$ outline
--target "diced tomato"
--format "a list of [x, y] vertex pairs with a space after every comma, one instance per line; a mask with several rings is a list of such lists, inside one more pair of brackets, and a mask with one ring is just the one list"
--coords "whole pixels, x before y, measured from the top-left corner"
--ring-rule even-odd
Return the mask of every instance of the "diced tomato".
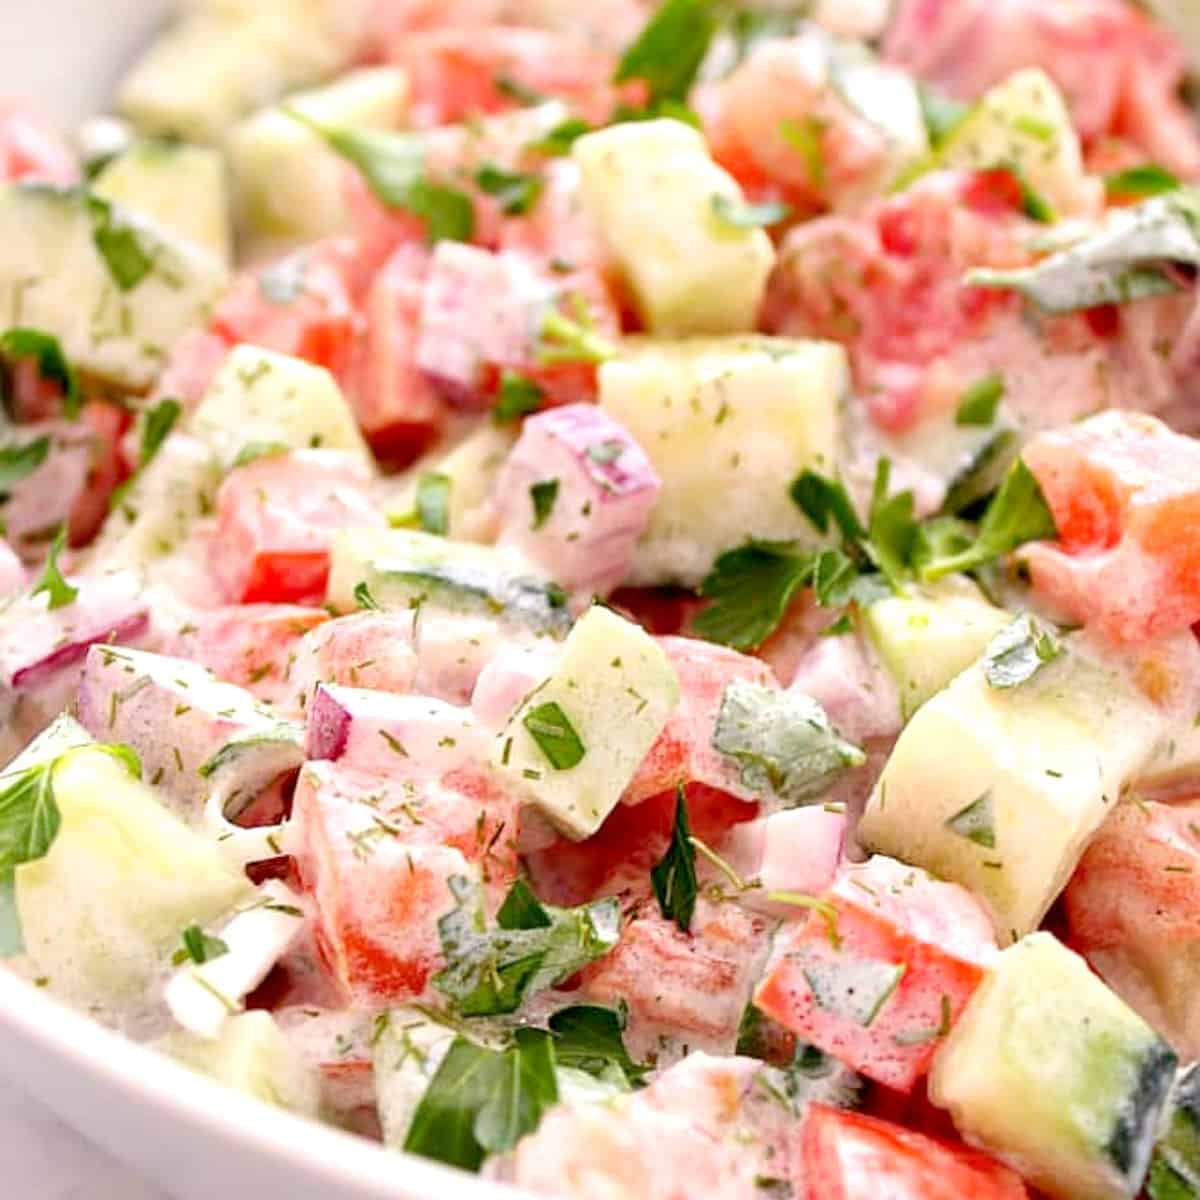
[[70, 543], [74, 546], [84, 545], [96, 534], [108, 513], [111, 495], [127, 473], [121, 452], [121, 438], [132, 422], [129, 411], [123, 407], [100, 401], [89, 401], [82, 409], [80, 420], [94, 435], [91, 463], [84, 488], [72, 504], [69, 520]]
[[603, 122], [616, 104], [617, 94], [610, 84], [616, 58], [581, 39], [542, 29], [507, 26], [481, 27], [472, 19], [470, 25], [419, 32], [405, 31], [384, 47], [385, 58], [407, 69], [412, 89], [410, 120], [415, 128], [430, 128], [464, 121], [469, 118], [523, 107], [530, 96], [571, 100], [589, 120]]
[[[673, 789], [634, 805], [620, 804], [592, 837], [580, 843], [559, 837], [547, 848], [528, 854], [527, 863], [538, 895], [556, 904], [578, 904], [611, 889], [613, 881], [633, 873], [648, 877], [649, 869], [661, 858], [670, 841], [676, 805], [676, 793]], [[695, 836], [717, 849], [732, 826], [755, 819], [759, 806], [698, 782], [685, 787], [690, 826]]]
[[248, 343], [324, 366], [340, 378], [347, 370], [361, 320], [356, 311], [352, 287], [355, 277], [354, 246], [334, 238], [260, 269], [242, 274], [216, 308], [210, 330], [230, 344]]
[[699, 898], [689, 934], [680, 930], [674, 921], [663, 918], [652, 900], [628, 922], [615, 949], [582, 971], [580, 993], [590, 999], [608, 1003], [623, 1001], [629, 1006], [631, 1041], [665, 1027], [678, 1034], [689, 1046], [731, 1053], [766, 943], [767, 921], [733, 904]]
[[770, 965], [755, 997], [756, 1006], [802, 1038], [844, 1061], [868, 1077], [902, 1091], [910, 1090], [927, 1070], [937, 1048], [983, 978], [984, 966], [996, 947], [990, 919], [968, 891], [891, 860], [877, 856], [864, 865], [846, 867], [822, 901], [828, 908], [812, 912], [777, 935]]
[[248, 604], [230, 606], [194, 613], [190, 622], [180, 631], [179, 645], [171, 651], [203, 664], [219, 678], [244, 687], [263, 699], [274, 700], [284, 693], [299, 642], [308, 632], [329, 619], [327, 610], [288, 604]]
[[813, 1200], [1025, 1200], [1028, 1194], [1018, 1174], [986, 1155], [963, 1146], [938, 1141], [883, 1120], [814, 1103], [807, 1110], [799, 1141], [794, 1181], [798, 1196]]
[[80, 169], [77, 157], [60, 135], [18, 106], [2, 106], [0, 110], [0, 179], [9, 182], [28, 180], [69, 187], [80, 181]]
[[1127, 1001], [1137, 1008], [1190, 1059], [1200, 1053], [1200, 1014], [1195, 1006], [1192, 979], [1200, 942], [1200, 811], [1196, 804], [1175, 805], [1141, 801], [1123, 803], [1113, 810], [1086, 851], [1063, 896], [1070, 941]]
[[705, 602], [697, 598], [695, 593], [681, 588], [620, 588], [610, 596], [610, 604], [620, 610], [623, 615], [639, 624], [656, 637], [682, 634], [695, 614], [704, 607]]
[[690, 638], [670, 637], [658, 639], [680, 679], [680, 700], [622, 797], [623, 804], [636, 804], [686, 783], [702, 783], [752, 803], [757, 799], [753, 790], [742, 787], [738, 766], [712, 746], [713, 732], [726, 687], [736, 680], [771, 687], [776, 686], [770, 668], [760, 660], [714, 644]]
[[440, 432], [445, 413], [445, 404], [416, 365], [418, 326], [429, 266], [429, 253], [423, 246], [402, 245], [385, 264], [371, 287], [365, 306], [366, 326], [346, 388], [363, 432], [380, 458], [394, 466], [407, 466], [431, 445]]
[[1023, 458], [1038, 480], [1060, 533], [1058, 544], [1033, 544], [1022, 550], [1036, 589], [1073, 619], [1084, 622], [1115, 642], [1137, 642], [1192, 626], [1200, 615], [1200, 441], [1175, 433], [1152, 416], [1112, 411], [1060, 430], [1043, 433], [1026, 447]]
[[481, 874], [497, 896], [515, 879], [516, 808], [482, 771], [464, 769], [439, 781], [391, 774], [386, 778], [325, 763], [308, 763], [301, 773], [294, 804], [295, 845], [300, 874], [316, 906], [317, 942], [329, 971], [351, 1002], [376, 1006], [412, 999], [421, 994], [442, 960], [436, 920], [455, 905], [447, 880], [456, 875]]
[[240, 603], [271, 602], [319, 602], [323, 597], [329, 569], [329, 547], [334, 534], [347, 527], [386, 527], [386, 520], [369, 500], [369, 472], [355, 456], [337, 451], [305, 450], [265, 456], [230, 472], [217, 492], [217, 532], [209, 544], [209, 567], [228, 601]]

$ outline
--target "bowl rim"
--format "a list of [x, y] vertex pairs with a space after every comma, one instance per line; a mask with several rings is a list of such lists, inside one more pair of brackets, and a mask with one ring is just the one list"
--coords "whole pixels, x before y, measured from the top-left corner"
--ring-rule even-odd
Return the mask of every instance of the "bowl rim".
[[[374, 1196], [410, 1200], [533, 1200], [531, 1194], [407, 1152], [389, 1149], [367, 1139], [274, 1106], [200, 1074], [148, 1046], [137, 1043], [0, 967], [0, 1025], [61, 1065], [158, 1112], [167, 1119], [217, 1141], [235, 1142], [248, 1153], [290, 1160], [292, 1167], [302, 1167], [314, 1181], [340, 1187], [352, 1184]], [[56, 1111], [52, 1101], [46, 1106], [70, 1126], [76, 1123]], [[13, 1081], [24, 1088], [26, 1082], [18, 1074]]]

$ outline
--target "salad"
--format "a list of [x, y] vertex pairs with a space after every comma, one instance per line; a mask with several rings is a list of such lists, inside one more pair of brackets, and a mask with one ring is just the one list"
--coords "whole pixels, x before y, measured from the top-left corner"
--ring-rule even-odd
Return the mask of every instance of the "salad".
[[0, 113], [0, 593], [0, 956], [30, 983], [233, 1088], [386, 1144], [563, 1200], [1196, 1200], [1200, 1183], [1200, 126], [1184, 95], [1200, 29], [1190, 5], [1099, 0], [832, 0], [756, 7], [718, 0], [194, 0], [123, 80], [114, 110], [66, 136], [15, 104]]

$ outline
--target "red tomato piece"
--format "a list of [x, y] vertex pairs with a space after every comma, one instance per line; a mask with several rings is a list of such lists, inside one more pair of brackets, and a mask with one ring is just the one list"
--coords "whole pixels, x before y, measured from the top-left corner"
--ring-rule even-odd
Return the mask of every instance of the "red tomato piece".
[[692, 1047], [730, 1053], [766, 946], [767, 921], [733, 904], [709, 901], [701, 896], [698, 900], [689, 934], [680, 930], [674, 921], [663, 918], [652, 899], [628, 922], [616, 948], [581, 972], [581, 995], [605, 1003], [627, 1002], [629, 1009], [631, 1042], [653, 1030], [671, 1029]]
[[84, 488], [72, 504], [69, 520], [70, 543], [74, 546], [84, 545], [94, 537], [107, 515], [111, 496], [127, 473], [121, 451], [121, 438], [132, 422], [128, 409], [100, 401], [90, 401], [84, 405], [80, 418], [83, 425], [91, 430], [94, 436], [92, 457]]
[[416, 365], [419, 316], [429, 268], [429, 253], [423, 246], [403, 245], [392, 255], [371, 286], [365, 306], [366, 331], [358, 349], [346, 390], [364, 433], [378, 456], [394, 466], [408, 465], [433, 443], [442, 428], [446, 406]]
[[209, 567], [228, 601], [240, 603], [271, 602], [319, 602], [323, 597], [329, 569], [329, 547], [334, 534], [345, 527], [386, 527], [386, 520], [368, 499], [369, 473], [355, 456], [337, 451], [303, 450], [284, 454], [266, 455], [230, 472], [217, 492], [217, 532], [209, 544]]
[[712, 736], [726, 687], [736, 680], [774, 688], [774, 677], [766, 663], [733, 650], [696, 639], [679, 637], [657, 639], [676, 670], [680, 685], [680, 700], [622, 797], [623, 804], [636, 804], [682, 784], [699, 782], [753, 803], [757, 798], [754, 792], [741, 784], [738, 766], [712, 746]]
[[387, 778], [322, 762], [306, 764], [298, 781], [293, 810], [299, 872], [316, 908], [316, 940], [327, 969], [351, 1002], [376, 1006], [412, 999], [422, 994], [442, 960], [436, 920], [455, 905], [447, 882], [452, 876], [482, 874], [496, 897], [515, 879], [516, 808], [510, 799], [480, 771], [462, 769], [439, 781], [420, 778], [416, 768], [407, 779], [392, 771]]
[[263, 699], [274, 700], [284, 693], [299, 642], [308, 632], [329, 619], [325, 609], [286, 604], [248, 604], [228, 606], [194, 613], [189, 623], [180, 630], [178, 644], [171, 652], [201, 663], [221, 679], [244, 687]]
[[1109, 816], [1084, 855], [1063, 896], [1070, 942], [1128, 1002], [1138, 1009], [1190, 1059], [1200, 1053], [1200, 1012], [1196, 1009], [1192, 979], [1200, 940], [1200, 811], [1195, 804], [1171, 805], [1141, 801], [1120, 804]]
[[902, 1091], [909, 1091], [927, 1070], [936, 1051], [983, 977], [985, 963], [996, 947], [990, 921], [978, 902], [961, 886], [936, 881], [923, 872], [878, 855], [865, 864], [847, 867], [822, 899], [829, 909], [812, 912], [777, 935], [770, 965], [755, 997], [756, 1006], [788, 1029], [872, 1079]]
[[1025, 1200], [1028, 1194], [1018, 1174], [983, 1153], [930, 1138], [887, 1121], [814, 1103], [807, 1111], [799, 1140], [795, 1181], [798, 1196], [813, 1200]]
[[301, 251], [267, 267], [242, 274], [216, 307], [210, 329], [229, 344], [248, 343], [323, 366], [341, 378], [348, 368], [361, 320], [356, 311], [353, 288], [356, 276], [353, 244], [333, 239]]
[[175, 399], [189, 412], [196, 408], [231, 350], [231, 344], [223, 337], [208, 330], [196, 329], [183, 335], [171, 350], [165, 366], [155, 386], [151, 402], [168, 398]]
[[1153, 417], [1114, 410], [1060, 430], [1043, 433], [1026, 447], [1023, 457], [1040, 484], [1058, 527], [1058, 544], [1033, 544], [1022, 551], [1037, 589], [1073, 619], [1090, 625], [1113, 642], [1137, 642], [1190, 627], [1200, 616], [1200, 441], [1175, 433]]

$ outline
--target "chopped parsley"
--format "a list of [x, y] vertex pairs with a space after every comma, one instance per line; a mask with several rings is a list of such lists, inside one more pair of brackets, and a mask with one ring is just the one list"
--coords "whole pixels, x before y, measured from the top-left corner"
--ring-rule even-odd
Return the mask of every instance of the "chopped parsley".
[[41, 378], [58, 385], [61, 390], [64, 415], [69, 419], [77, 419], [82, 409], [82, 394], [77, 374], [63, 352], [59, 339], [53, 335], [37, 329], [13, 327], [0, 334], [0, 355], [7, 359], [32, 359]]
[[624, 1079], [627, 1085], [638, 1086], [644, 1082], [648, 1069], [634, 1061], [625, 1046], [623, 1036], [625, 1023], [622, 1014], [612, 1009], [591, 1005], [578, 1005], [557, 1011], [549, 1019], [549, 1029], [553, 1035], [556, 1060], [559, 1065], [584, 1071], [598, 1078], [611, 1079], [615, 1069]]
[[994, 422], [998, 407], [1006, 391], [1005, 377], [999, 372], [993, 372], [981, 378], [968, 387], [961, 397], [955, 416], [955, 423], [959, 426], [989, 426]]
[[666, 920], [673, 920], [684, 933], [689, 932], [699, 889], [695, 858], [696, 853], [691, 838], [684, 787], [679, 786], [671, 842], [664, 856], [651, 871], [651, 881], [661, 914]]
[[139, 233], [108, 200], [88, 192], [87, 205], [92, 224], [92, 234], [94, 245], [106, 264], [110, 276], [121, 292], [128, 292], [137, 288], [154, 269], [154, 259], [143, 244]]
[[58, 558], [65, 546], [66, 538], [66, 525], [59, 527], [51, 544], [42, 574], [32, 589], [31, 595], [36, 596], [44, 593], [47, 597], [47, 608], [51, 611], [68, 606], [76, 601], [80, 589], [68, 583], [58, 567]]
[[996, 845], [995, 820], [992, 792], [988, 789], [946, 821], [946, 827], [956, 834], [977, 845], [987, 849], [994, 849]]
[[819, 188], [826, 183], [827, 169], [824, 156], [824, 137], [826, 126], [819, 118], [809, 115], [802, 122], [786, 117], [779, 125], [779, 133], [804, 159], [810, 181]]
[[368, 611], [380, 611], [380, 606], [373, 596], [366, 581], [361, 581], [353, 588], [353, 597], [358, 609]]
[[700, 587], [700, 594], [714, 602], [693, 620], [694, 631], [706, 639], [742, 650], [754, 649], [766, 641], [782, 621], [794, 597], [812, 579], [813, 563], [812, 554], [796, 550], [791, 543], [753, 542], [721, 555]]
[[482, 886], [464, 876], [454, 876], [449, 882], [458, 906], [437, 921], [445, 967], [433, 977], [433, 983], [460, 1016], [489, 1016], [515, 1012], [526, 998], [562, 982], [584, 966], [612, 950], [620, 935], [620, 905], [614, 897], [568, 909], [542, 904], [523, 880], [515, 882], [492, 927], [488, 926]]
[[644, 81], [647, 86], [650, 103], [666, 100], [684, 102], [706, 56], [718, 27], [711, 0], [664, 0], [633, 43], [627, 47], [618, 64], [614, 77], [616, 84], [635, 79]]
[[51, 442], [47, 435], [28, 442], [10, 445], [0, 448], [0, 494], [6, 493], [15, 485], [32, 474], [45, 462], [49, 453]]
[[427, 173], [424, 148], [419, 138], [410, 135], [321, 124], [292, 107], [285, 107], [285, 112], [320, 136], [328, 146], [358, 169], [375, 197], [386, 206], [405, 210], [425, 222], [428, 239], [432, 244], [442, 240], [469, 241], [474, 231], [474, 207], [469, 194], [457, 188], [436, 182]]
[[541, 138], [528, 144], [527, 149], [551, 157], [559, 157], [569, 155], [576, 139], [592, 131], [592, 126], [582, 118], [573, 117], [565, 120], [552, 129]]
[[194, 924], [187, 927], [182, 934], [182, 947], [172, 956], [172, 964], [178, 966], [189, 961], [197, 965], [202, 965], [207, 962], [227, 954], [229, 950], [228, 944], [219, 938], [208, 936], [198, 925]]
[[541, 528], [552, 514], [559, 493], [560, 481], [556, 478], [537, 482], [529, 488], [533, 514], [532, 529], [537, 530]]
[[569, 299], [573, 317], [567, 315], [555, 306], [547, 307], [539, 328], [536, 351], [538, 364], [586, 363], [599, 364], [613, 357], [616, 351], [612, 343], [598, 332], [586, 302], [582, 296], [573, 293]]
[[544, 391], [536, 382], [514, 371], [505, 370], [501, 375], [496, 405], [493, 414], [494, 421], [498, 424], [512, 423], [525, 415], [539, 410], [545, 397]]
[[416, 512], [421, 529], [427, 533], [446, 537], [449, 530], [450, 520], [450, 501], [452, 482], [449, 476], [435, 472], [426, 472], [421, 475], [418, 483], [416, 495]]
[[243, 445], [239, 450], [232, 463], [233, 468], [243, 467], [261, 458], [268, 457], [274, 457], [292, 452], [292, 447], [284, 443], [275, 441], [252, 441]]
[[1157, 164], [1147, 163], [1109, 174], [1105, 178], [1106, 193], [1110, 198], [1129, 197], [1150, 197], [1176, 190], [1183, 186], [1181, 180], [1167, 169]]
[[564, 710], [556, 702], [548, 701], [537, 706], [526, 713], [522, 719], [523, 725], [548, 761], [555, 770], [569, 770], [577, 766], [585, 757], [586, 749], [578, 734]]
[[1053, 632], [1045, 627], [1031, 614], [1026, 613], [1018, 617], [994, 636], [986, 647], [983, 658], [984, 676], [993, 689], [1009, 689], [1027, 682], [1044, 666], [1064, 654], [1063, 646]]
[[475, 178], [481, 190], [499, 201], [503, 212], [507, 215], [525, 215], [536, 205], [544, 188], [544, 181], [538, 174], [508, 171], [492, 163], [487, 163], [477, 171]]

